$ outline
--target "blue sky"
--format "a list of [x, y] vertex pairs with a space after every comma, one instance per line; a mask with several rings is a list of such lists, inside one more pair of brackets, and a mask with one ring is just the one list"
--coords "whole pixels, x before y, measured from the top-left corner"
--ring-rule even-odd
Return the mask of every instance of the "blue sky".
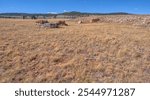
[[89, 12], [97, 12], [101, 13], [118, 12], [124, 12], [140, 14], [150, 14], [150, 0], [0, 0], [0, 13], [16, 12], [31, 13], [47, 13], [49, 12], [58, 13], [66, 11], [72, 11]]

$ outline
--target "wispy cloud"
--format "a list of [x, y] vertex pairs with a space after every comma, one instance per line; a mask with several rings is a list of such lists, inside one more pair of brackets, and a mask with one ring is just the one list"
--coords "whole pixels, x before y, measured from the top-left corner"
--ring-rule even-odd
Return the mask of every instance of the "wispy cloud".
[[63, 12], [67, 12], [67, 10], [63, 10]]
[[57, 14], [57, 12], [49, 12], [47, 13], [53, 14]]

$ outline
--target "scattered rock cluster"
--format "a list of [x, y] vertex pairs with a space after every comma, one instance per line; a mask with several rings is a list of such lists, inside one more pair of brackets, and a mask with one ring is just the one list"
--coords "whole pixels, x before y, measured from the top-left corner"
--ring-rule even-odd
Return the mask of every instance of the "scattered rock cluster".
[[53, 23], [49, 22], [46, 20], [39, 20], [35, 22], [41, 27], [50, 28], [59, 28], [59, 26], [68, 26], [68, 23], [67, 25], [65, 21], [60, 21]]
[[37, 20], [36, 22], [37, 24], [41, 24], [50, 23], [46, 20]]

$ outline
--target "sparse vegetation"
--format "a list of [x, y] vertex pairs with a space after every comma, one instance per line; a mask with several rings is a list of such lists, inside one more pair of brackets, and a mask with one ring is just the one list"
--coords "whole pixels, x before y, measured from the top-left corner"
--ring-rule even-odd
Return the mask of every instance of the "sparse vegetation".
[[[67, 26], [63, 26], [60, 28], [55, 29], [51, 28], [41, 28], [35, 25], [36, 20], [25, 19], [27, 20], [17, 19], [0, 19], [0, 82], [103, 82], [150, 82], [150, 29], [148, 25], [144, 26], [127, 23], [122, 22], [122, 23], [113, 21], [107, 22], [100, 21], [96, 23], [90, 23], [78, 24], [78, 20], [85, 22], [83, 19], [90, 21], [91, 17], [89, 18], [80, 18], [77, 20], [68, 20], [64, 21], [69, 25]], [[57, 22], [61, 19], [49, 19], [48, 22]], [[109, 15], [105, 18], [109, 19]], [[116, 19], [116, 16], [112, 17]], [[144, 16], [141, 18], [144, 19]], [[123, 17], [127, 18], [126, 16]]]

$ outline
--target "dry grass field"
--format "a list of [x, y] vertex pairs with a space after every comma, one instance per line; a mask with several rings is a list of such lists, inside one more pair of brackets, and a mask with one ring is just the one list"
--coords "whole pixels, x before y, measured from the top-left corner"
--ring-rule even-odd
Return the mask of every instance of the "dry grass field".
[[[67, 20], [66, 22], [70, 26], [63, 26], [59, 28], [43, 28], [36, 25], [34, 20], [10, 19], [0, 19], [0, 82], [36, 82], [58, 82], [62, 83], [75, 82], [91, 82], [102, 83], [106, 82], [111, 83], [119, 82], [123, 83], [140, 82], [150, 82], [150, 28], [148, 27], [136, 26], [128, 24], [110, 23], [91, 23], [79, 24], [75, 21]], [[49, 22], [57, 21], [53, 19], [49, 19]]]

